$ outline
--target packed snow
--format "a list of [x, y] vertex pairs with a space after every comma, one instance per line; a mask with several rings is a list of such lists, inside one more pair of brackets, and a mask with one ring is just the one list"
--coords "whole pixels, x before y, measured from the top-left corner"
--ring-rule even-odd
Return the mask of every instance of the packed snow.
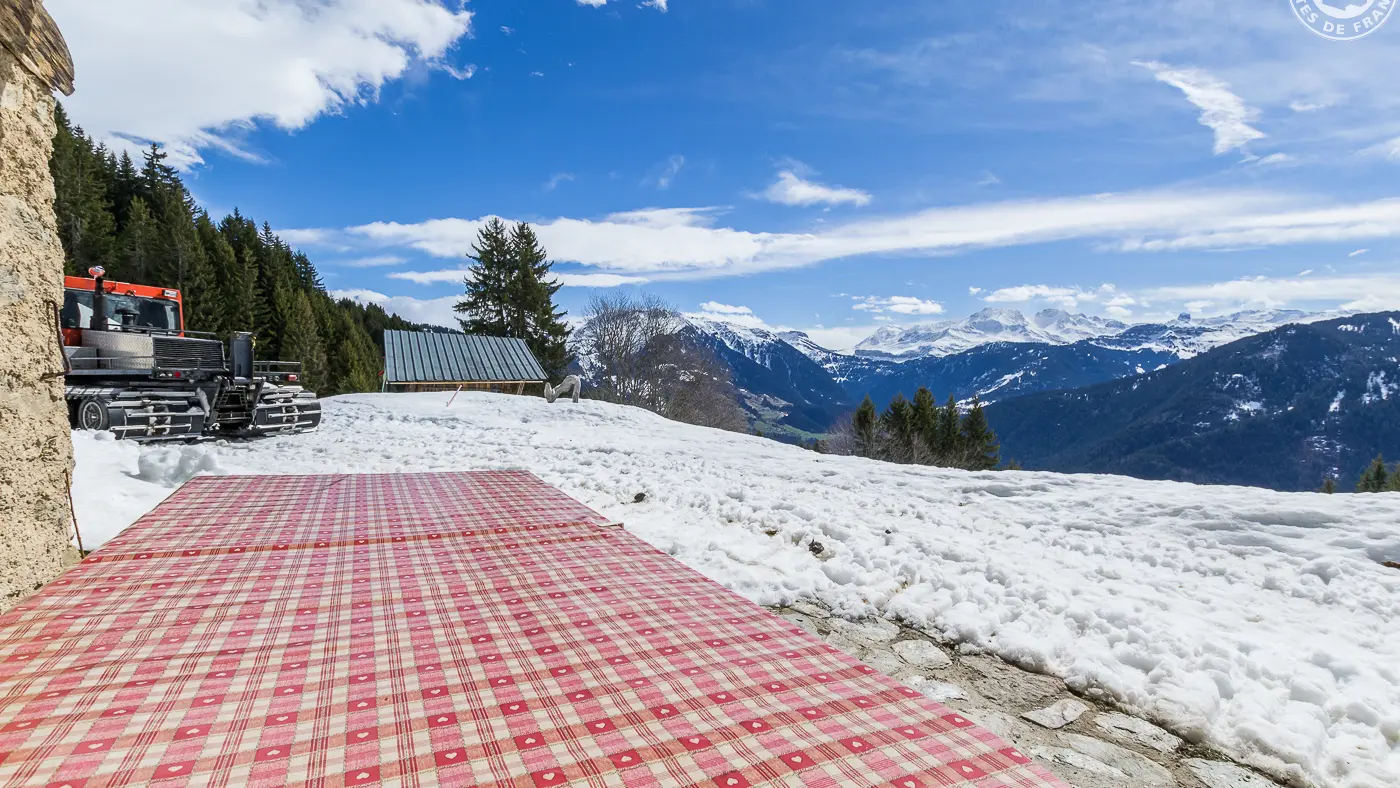
[[1400, 571], [1382, 564], [1400, 560], [1400, 494], [1323, 495], [1029, 472], [972, 473], [822, 455], [767, 440], [673, 423], [643, 411], [593, 402], [548, 404], [536, 398], [464, 393], [448, 408], [448, 394], [357, 395], [324, 400], [325, 423], [319, 432], [244, 443], [144, 447], [89, 433], [75, 433], [77, 514], [88, 548], [109, 539], [193, 474], [374, 472], [496, 468], [528, 468], [690, 566], [762, 604], [817, 600], [850, 617], [880, 613], [938, 633], [967, 652], [989, 651], [1026, 668], [1059, 676], [1075, 691], [1115, 700], [1128, 710], [1292, 782], [1340, 788], [1400, 786]]

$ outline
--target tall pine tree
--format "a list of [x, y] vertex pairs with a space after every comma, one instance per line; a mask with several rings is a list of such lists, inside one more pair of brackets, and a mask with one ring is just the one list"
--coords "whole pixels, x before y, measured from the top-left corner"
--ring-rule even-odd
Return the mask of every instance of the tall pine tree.
[[510, 336], [524, 339], [552, 382], [561, 381], [571, 360], [568, 344], [570, 330], [563, 319], [567, 314], [557, 308], [554, 299], [562, 284], [551, 276], [552, 264], [534, 232], [527, 223], [518, 223], [511, 232], [510, 245], [515, 268], [507, 287], [508, 312], [511, 316]]
[[1000, 464], [999, 444], [987, 421], [979, 398], [974, 397], [972, 407], [962, 421], [961, 436], [963, 459], [961, 467], [971, 470], [992, 470]]
[[874, 457], [876, 452], [877, 434], [879, 417], [875, 406], [868, 393], [853, 416], [853, 428], [856, 455], [867, 457]]
[[510, 329], [510, 319], [507, 307], [514, 264], [514, 255], [504, 221], [493, 217], [478, 231], [478, 238], [469, 257], [473, 261], [465, 281], [465, 298], [455, 306], [455, 311], [464, 317], [458, 319], [466, 333], [499, 336], [507, 336]]

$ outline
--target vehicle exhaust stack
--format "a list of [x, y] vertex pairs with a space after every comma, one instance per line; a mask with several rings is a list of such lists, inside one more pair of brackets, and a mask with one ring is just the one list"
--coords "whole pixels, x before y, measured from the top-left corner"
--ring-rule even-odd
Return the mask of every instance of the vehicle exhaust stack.
[[106, 331], [108, 327], [106, 304], [105, 279], [105, 269], [101, 266], [94, 266], [89, 269], [89, 273], [95, 280], [93, 299], [93, 312], [88, 328], [97, 331]]

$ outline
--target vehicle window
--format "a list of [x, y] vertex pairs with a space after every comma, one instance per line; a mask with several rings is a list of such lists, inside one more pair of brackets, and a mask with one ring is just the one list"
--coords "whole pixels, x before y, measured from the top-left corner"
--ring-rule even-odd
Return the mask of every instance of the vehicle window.
[[[180, 328], [178, 306], [174, 301], [108, 293], [106, 300], [106, 312], [109, 328], [140, 328], [168, 331], [175, 331]], [[65, 302], [61, 313], [62, 327], [67, 328], [88, 328], [93, 314], [93, 293], [71, 289], [65, 291]]]

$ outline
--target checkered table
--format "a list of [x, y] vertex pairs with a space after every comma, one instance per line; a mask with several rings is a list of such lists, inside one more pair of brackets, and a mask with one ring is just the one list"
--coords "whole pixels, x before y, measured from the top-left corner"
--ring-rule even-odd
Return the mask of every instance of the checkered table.
[[562, 785], [849, 786], [1062, 786], [997, 737], [688, 569], [526, 472], [480, 472], [408, 475], [213, 477], [192, 480], [155, 511], [0, 619], [0, 784], [106, 786], [146, 784], [240, 786], [482, 785], [539, 788]]

